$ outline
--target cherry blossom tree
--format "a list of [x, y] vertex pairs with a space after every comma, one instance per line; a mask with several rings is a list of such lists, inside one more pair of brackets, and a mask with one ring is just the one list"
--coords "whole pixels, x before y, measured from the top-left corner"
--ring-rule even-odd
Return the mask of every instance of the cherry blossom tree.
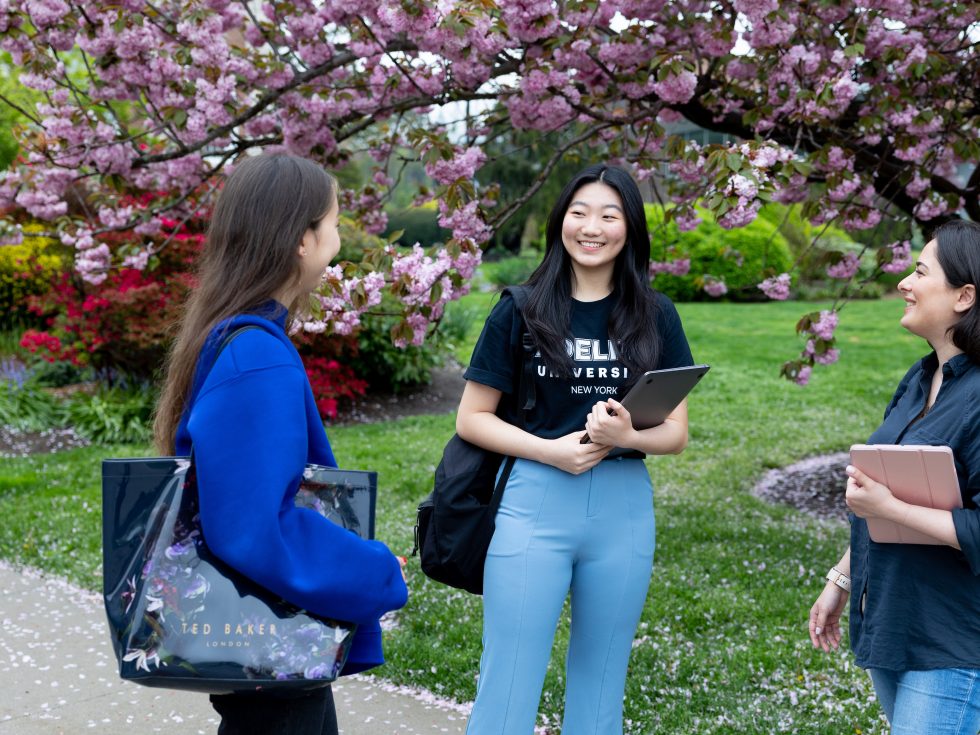
[[[384, 204], [407, 160], [422, 160], [435, 186], [418, 190], [418, 202], [437, 200], [441, 222], [454, 236], [438, 253], [400, 252], [390, 247], [366, 253], [362, 263], [333, 269], [307, 329], [349, 332], [389, 288], [406, 307], [395, 339], [419, 344], [448, 302], [461, 296], [480, 259], [480, 244], [530, 198], [569, 150], [586, 150], [590, 157], [628, 164], [639, 178], [656, 177], [668, 207], [664, 217], [684, 230], [698, 226], [697, 201], [726, 229], [747, 225], [765, 202], [802, 203], [809, 219], [853, 230], [875, 228], [884, 213], [928, 230], [954, 216], [980, 220], [980, 5], [936, 0], [601, 0], [298, 0], [259, 2], [219, 0], [0, 0], [0, 45], [21, 69], [21, 83], [43, 94], [44, 102], [20, 112], [31, 122], [19, 132], [23, 160], [0, 178], [0, 198], [48, 222], [76, 252], [76, 270], [95, 283], [115, 265], [146, 266], [153, 252], [113, 252], [103, 237], [114, 229], [156, 234], [164, 217], [179, 218], [206, 204], [237, 157], [257, 149], [290, 151], [340, 168], [351, 155], [368, 152], [376, 164], [369, 184], [345, 194], [344, 205], [372, 233], [385, 228]], [[477, 186], [474, 174], [488, 161], [483, 147], [518, 130], [557, 133], [553, 155], [527, 190], [505, 202], [495, 186]], [[784, 365], [784, 374], [804, 384], [814, 363], [835, 361], [836, 308], [801, 319], [800, 330], [808, 339], [800, 358]], [[701, 146], [670, 131], [680, 119], [729, 136], [731, 143]], [[907, 239], [878, 249], [879, 268], [896, 272], [908, 266]], [[789, 275], [773, 272], [759, 286], [770, 298], [787, 298]], [[686, 272], [685, 262], [657, 248], [652, 272]], [[138, 192], [167, 192], [157, 207], [141, 210], [125, 204]], [[856, 263], [842, 254], [828, 275], [846, 281], [855, 277]], [[705, 290], [722, 295], [726, 284], [705, 274]]]

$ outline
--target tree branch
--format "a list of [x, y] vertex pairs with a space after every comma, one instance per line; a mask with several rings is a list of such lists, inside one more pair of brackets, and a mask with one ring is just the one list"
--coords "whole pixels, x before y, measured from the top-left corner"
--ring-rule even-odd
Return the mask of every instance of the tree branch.
[[543, 185], [547, 178], [566, 152], [572, 148], [585, 142], [605, 127], [610, 127], [609, 123], [601, 123], [591, 127], [583, 133], [557, 149], [527, 190], [519, 197], [513, 201], [503, 210], [495, 214], [486, 224], [495, 229], [508, 221]]

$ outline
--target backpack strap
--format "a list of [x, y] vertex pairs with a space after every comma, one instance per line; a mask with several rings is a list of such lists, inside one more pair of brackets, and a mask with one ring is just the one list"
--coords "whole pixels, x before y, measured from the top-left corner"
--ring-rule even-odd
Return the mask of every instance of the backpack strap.
[[521, 326], [521, 365], [518, 388], [518, 403], [520, 419], [522, 430], [527, 424], [526, 416], [527, 412], [533, 410], [536, 404], [536, 389], [533, 377], [533, 359], [536, 348], [532, 336], [527, 328], [524, 316], [524, 311], [528, 298], [528, 288], [524, 286], [512, 286], [504, 289], [503, 294], [509, 294], [514, 301]]

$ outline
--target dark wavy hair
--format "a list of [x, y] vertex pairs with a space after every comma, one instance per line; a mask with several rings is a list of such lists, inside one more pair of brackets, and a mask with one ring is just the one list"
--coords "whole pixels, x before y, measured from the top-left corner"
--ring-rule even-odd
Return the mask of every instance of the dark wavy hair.
[[645, 371], [656, 367], [661, 351], [661, 338], [656, 329], [656, 319], [659, 306], [649, 280], [650, 242], [642, 198], [634, 180], [621, 168], [598, 163], [583, 169], [566, 184], [550, 213], [546, 231], [546, 249], [543, 261], [525, 283], [529, 290], [525, 313], [526, 324], [545, 362], [558, 375], [569, 376], [574, 364], [566, 352], [565, 341], [570, 335], [572, 300], [572, 262], [562, 242], [563, 219], [574, 196], [583, 186], [597, 182], [602, 183], [616, 191], [622, 201], [627, 229], [625, 245], [615, 260], [613, 280], [614, 303], [608, 326], [609, 338], [616, 341], [620, 358], [635, 380]]
[[[971, 221], [953, 220], [940, 226], [934, 233], [934, 238], [937, 242], [937, 258], [949, 285], [955, 289], [969, 284], [980, 291], [980, 224]], [[974, 304], [949, 330], [953, 344], [969, 356], [974, 363], [980, 364], [980, 305], [975, 297]]]

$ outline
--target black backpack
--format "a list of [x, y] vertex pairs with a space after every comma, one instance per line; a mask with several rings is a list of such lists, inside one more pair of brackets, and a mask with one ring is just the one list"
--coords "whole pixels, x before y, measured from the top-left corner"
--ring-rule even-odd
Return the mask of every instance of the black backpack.
[[[432, 579], [475, 594], [482, 594], [485, 560], [495, 526], [495, 516], [515, 459], [485, 450], [466, 441], [454, 434], [446, 446], [435, 474], [433, 491], [418, 507], [413, 555], [419, 554], [422, 572]], [[524, 326], [523, 311], [528, 296], [524, 287], [512, 287], [505, 290], [514, 300], [522, 325], [521, 369], [519, 373], [518, 405], [519, 425], [524, 428], [526, 412], [532, 409], [536, 401], [532, 361], [534, 345]], [[497, 474], [503, 461], [503, 469], [497, 481]]]

